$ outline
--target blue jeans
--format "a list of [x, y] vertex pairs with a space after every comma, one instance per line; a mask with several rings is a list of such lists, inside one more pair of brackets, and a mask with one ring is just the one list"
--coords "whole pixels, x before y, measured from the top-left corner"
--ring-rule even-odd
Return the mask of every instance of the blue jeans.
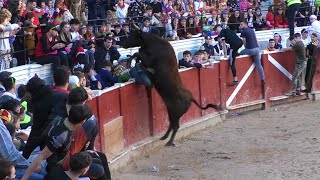
[[245, 49], [240, 52], [240, 55], [246, 55], [253, 56], [253, 60], [255, 65], [257, 68], [258, 69], [261, 80], [265, 80], [264, 72], [263, 68], [261, 64], [261, 57], [258, 46], [257, 48], [251, 49]]

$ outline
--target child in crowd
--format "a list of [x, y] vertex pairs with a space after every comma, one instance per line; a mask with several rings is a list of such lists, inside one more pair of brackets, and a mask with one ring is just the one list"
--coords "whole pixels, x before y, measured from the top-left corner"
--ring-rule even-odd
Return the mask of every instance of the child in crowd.
[[31, 12], [30, 12], [26, 14], [24, 24], [26, 37], [25, 35], [25, 46], [27, 50], [27, 54], [31, 60], [33, 60], [35, 45], [35, 39], [36, 41], [35, 34], [35, 29], [38, 27], [32, 22], [34, 22], [34, 18], [35, 18], [33, 13]]
[[106, 36], [107, 32], [106, 34], [106, 24], [104, 22], [100, 21], [99, 20], [98, 28], [99, 26], [98, 31], [95, 35], [96, 39], [97, 38], [101, 37]]
[[114, 42], [115, 44], [119, 46], [121, 42], [121, 41], [120, 37], [125, 35], [125, 34], [120, 25], [121, 24], [118, 24], [114, 26], [114, 30], [112, 31], [114, 35], [114, 37], [113, 35], [115, 41]]
[[21, 122], [20, 120], [20, 125], [21, 129], [25, 129], [32, 125], [32, 120], [31, 122], [32, 116], [32, 112], [30, 112], [30, 107], [29, 109], [30, 103], [28, 106], [28, 102], [30, 102], [31, 96], [29, 92], [27, 92], [26, 87], [26, 85], [20, 85], [17, 91], [18, 97], [19, 100], [20, 98], [21, 105], [24, 109], [25, 113], [24, 118]]
[[86, 66], [85, 64], [83, 71], [85, 75], [86, 79], [86, 83], [87, 87], [88, 87], [93, 90], [100, 90], [102, 89], [102, 85], [100, 79], [101, 79], [99, 75], [97, 75], [93, 69], [93, 66], [89, 64], [87, 64]]
[[9, 42], [9, 38], [12, 32], [20, 28], [18, 24], [10, 24], [10, 22], [12, 15], [10, 11], [6, 9], [2, 9], [0, 13], [0, 31], [1, 29], [0, 36], [0, 45], [1, 43], [0, 50], [1, 60], [0, 64], [1, 68], [0, 69], [1, 71], [5, 69], [7, 69], [11, 67], [12, 58], [10, 54], [11, 50], [10, 44]]
[[101, 78], [102, 89], [107, 88], [105, 87], [110, 87], [114, 85], [114, 83], [117, 83], [118, 82], [118, 78], [117, 77], [113, 77], [112, 73], [111, 72], [112, 67], [112, 63], [109, 61], [106, 60], [102, 62], [102, 69], [98, 72], [100, 73], [98, 73]]
[[183, 54], [183, 59], [179, 60], [179, 66], [185, 67], [189, 68], [187, 67], [195, 67], [200, 68], [203, 66], [199, 63], [193, 63], [192, 60], [192, 53], [189, 51], [184, 51]]
[[194, 57], [191, 62], [194, 64], [195, 63], [202, 64], [203, 62], [203, 52], [201, 51], [197, 51], [194, 56]]
[[301, 89], [300, 77], [303, 71], [306, 67], [307, 63], [306, 52], [305, 47], [302, 41], [301, 40], [301, 35], [300, 33], [296, 33], [293, 37], [290, 37], [290, 40], [293, 45], [292, 47], [283, 49], [285, 51], [292, 50], [292, 48], [295, 52], [296, 56], [296, 63], [295, 68], [293, 73], [292, 82], [292, 88], [290, 92], [284, 94], [287, 96], [292, 96], [301, 95]]

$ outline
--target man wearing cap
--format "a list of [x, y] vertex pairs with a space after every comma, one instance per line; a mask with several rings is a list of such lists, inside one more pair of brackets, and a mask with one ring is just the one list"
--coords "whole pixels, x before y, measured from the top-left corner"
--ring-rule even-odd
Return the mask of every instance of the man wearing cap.
[[301, 32], [301, 40], [306, 47], [310, 42], [310, 40], [308, 35], [308, 31], [306, 29], [302, 29]]
[[218, 33], [219, 33], [218, 37], [220, 37], [223, 42], [223, 45], [224, 57], [227, 57], [227, 50], [226, 43], [230, 44], [230, 52], [231, 56], [229, 56], [229, 60], [233, 76], [234, 79], [233, 82], [229, 85], [233, 86], [238, 84], [238, 80], [236, 72], [236, 67], [235, 63], [236, 57], [238, 54], [238, 50], [242, 47], [243, 43], [241, 39], [237, 36], [235, 32], [229, 29], [222, 29], [222, 26], [220, 25], [216, 25], [215, 28], [217, 32]]
[[[218, 42], [214, 47], [213, 45], [214, 49], [214, 56], [224, 56], [224, 52], [225, 53], [223, 49], [223, 40], [220, 40], [222, 39], [218, 36], [213, 39]], [[230, 48], [227, 44], [227, 54], [228, 56], [230, 52]]]
[[3, 85], [4, 80], [9, 77], [10, 77], [12, 73], [7, 71], [3, 71], [1, 72], [0, 73], [0, 95], [6, 91], [5, 87]]
[[205, 36], [205, 42], [202, 46], [204, 47], [206, 52], [210, 55], [214, 55], [214, 46], [212, 45], [211, 44], [212, 37], [210, 36]]

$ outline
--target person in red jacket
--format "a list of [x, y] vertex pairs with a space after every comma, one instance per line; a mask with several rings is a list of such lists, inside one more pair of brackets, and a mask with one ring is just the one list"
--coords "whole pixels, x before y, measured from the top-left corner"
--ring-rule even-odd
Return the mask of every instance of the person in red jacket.
[[275, 25], [274, 20], [275, 22], [274, 17], [274, 7], [273, 5], [268, 8], [268, 13], [266, 15], [266, 29], [270, 30], [270, 29], [274, 28], [274, 23]]
[[285, 17], [284, 12], [283, 14], [283, 10], [280, 6], [277, 10], [277, 12], [275, 18], [275, 27], [280, 28], [287, 28], [288, 26], [288, 21]]
[[35, 51], [35, 58], [36, 62], [42, 65], [52, 63], [54, 68], [59, 67], [57, 66], [63, 65], [67, 66], [69, 65], [67, 55], [62, 53], [57, 51], [57, 50], [62, 49], [67, 47], [64, 43], [58, 42], [56, 41], [56, 37], [58, 33], [58, 31], [55, 25], [51, 23], [50, 23], [46, 25], [45, 34], [41, 37], [37, 43]]

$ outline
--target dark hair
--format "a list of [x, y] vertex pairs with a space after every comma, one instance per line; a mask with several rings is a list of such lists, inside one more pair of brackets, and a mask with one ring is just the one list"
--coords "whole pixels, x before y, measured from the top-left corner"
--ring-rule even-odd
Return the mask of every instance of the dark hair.
[[20, 85], [17, 90], [18, 97], [21, 99], [23, 99], [23, 97], [25, 97], [27, 93], [26, 85]]
[[8, 161], [6, 160], [0, 159], [0, 179], [4, 179], [11, 174], [10, 173], [10, 172], [13, 167], [14, 167], [14, 163], [12, 161]]
[[34, 17], [34, 16], [33, 12], [29, 12], [25, 15], [25, 19], [28, 20], [29, 20]]
[[152, 6], [148, 5], [147, 8], [147, 12], [149, 10], [153, 10]]
[[70, 169], [71, 171], [75, 171], [76, 172], [81, 171], [81, 170], [90, 166], [92, 162], [92, 159], [88, 152], [79, 152], [70, 157], [70, 163], [69, 161]]
[[104, 42], [108, 40], [111, 41], [113, 41], [113, 38], [109, 36], [105, 36], [104, 38]]
[[192, 56], [192, 55], [191, 51], [190, 51], [187, 50], [183, 52], [183, 56], [185, 55], [189, 55], [188, 54]]
[[30, 3], [36, 2], [36, 0], [27, 0], [27, 4]]
[[203, 54], [203, 51], [200, 51], [200, 50], [194, 53], [196, 54], [193, 55], [197, 56], [195, 55], [199, 55]]
[[20, 107], [20, 102], [17, 100], [15, 99], [11, 99], [7, 101], [2, 104], [1, 107], [3, 109], [5, 109], [9, 111], [15, 112], [15, 109], [18, 107]]
[[110, 67], [112, 66], [112, 63], [110, 61], [106, 60], [102, 62], [102, 67], [107, 67], [105, 66]]
[[88, 106], [84, 105], [76, 105], [72, 106], [69, 112], [69, 114], [68, 118], [69, 122], [76, 125], [92, 116], [92, 112], [90, 108]]
[[83, 73], [79, 71], [74, 71], [74, 73], [72, 73], [80, 79], [85, 77], [84, 73]]
[[70, 25], [75, 24], [76, 25], [80, 25], [81, 22], [77, 19], [75, 18], [76, 19], [71, 19], [70, 21]]
[[294, 36], [294, 38], [300, 38], [301, 36], [301, 34], [299, 33], [295, 33]]
[[72, 106], [75, 105], [84, 104], [82, 103], [88, 99], [88, 95], [86, 90], [82, 87], [77, 87], [73, 89], [72, 89], [69, 94], [68, 97], [67, 103]]
[[6, 77], [2, 83], [4, 87], [6, 90], [7, 91], [9, 91], [13, 89], [16, 82], [16, 79], [13, 77], [8, 77], [7, 79]]
[[83, 71], [85, 74], [90, 72], [91, 69], [93, 69], [93, 66], [90, 64], [86, 64], [83, 69]]
[[273, 39], [269, 39], [269, 42], [274, 41], [276, 40], [272, 38]]
[[245, 24], [247, 27], [248, 23], [246, 20], [245, 20], [240, 21]]
[[59, 29], [61, 33], [63, 28], [63, 27], [70, 24], [69, 23], [69, 22], [64, 21], [62, 22], [61, 23]]
[[[67, 12], [67, 10], [65, 10], [61, 9], [59, 12], [59, 15], [60, 17], [65, 13], [63, 12]], [[58, 1], [59, 0], [57, 0], [57, 1]]]
[[70, 73], [69, 69], [65, 66], [63, 66], [56, 68], [56, 70], [54, 72], [54, 80], [55, 86], [64, 86], [68, 83], [69, 79]]

